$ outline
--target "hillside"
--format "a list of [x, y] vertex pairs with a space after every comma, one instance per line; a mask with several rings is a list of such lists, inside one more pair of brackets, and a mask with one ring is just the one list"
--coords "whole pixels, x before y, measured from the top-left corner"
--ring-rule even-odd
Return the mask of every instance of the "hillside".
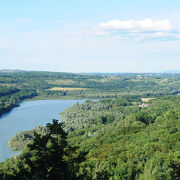
[[115, 98], [132, 95], [142, 97], [156, 97], [166, 95], [174, 95], [179, 93], [180, 85], [180, 74], [151, 74], [147, 73], [141, 74], [130, 73], [114, 74], [84, 74], [62, 73], [55, 72], [21, 71], [0, 71], [0, 115], [10, 111], [14, 107], [18, 106], [21, 101], [27, 99], [83, 99]]
[[[127, 98], [103, 100], [96, 102], [88, 101], [81, 105], [77, 104], [61, 113], [64, 125], [64, 129], [69, 132], [68, 135], [68, 142], [73, 146], [79, 146], [79, 152], [87, 152], [86, 160], [81, 164], [77, 175], [86, 179], [141, 179], [139, 180], [150, 179], [160, 180], [169, 179], [179, 179], [180, 171], [180, 156], [179, 152], [180, 146], [180, 96], [167, 96], [150, 100], [148, 102], [148, 107], [143, 108], [139, 106], [142, 102], [141, 99], [132, 96]], [[11, 163], [11, 161], [9, 161], [4, 164]]]

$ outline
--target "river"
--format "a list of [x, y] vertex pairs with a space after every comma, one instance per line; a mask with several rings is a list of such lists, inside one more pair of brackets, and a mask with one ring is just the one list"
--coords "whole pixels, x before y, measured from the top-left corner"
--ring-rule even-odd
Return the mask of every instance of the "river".
[[0, 117], [0, 162], [4, 161], [5, 159], [10, 157], [16, 154], [18, 152], [12, 152], [8, 147], [8, 140], [18, 132], [18, 131], [23, 130], [30, 130], [40, 125], [45, 126], [48, 122], [52, 122], [52, 119], [55, 119], [60, 120], [60, 116], [59, 114], [60, 112], [76, 103], [77, 102], [82, 103], [86, 100], [38, 100], [36, 101], [26, 101], [21, 103], [19, 107], [14, 108], [13, 110], [6, 114]]

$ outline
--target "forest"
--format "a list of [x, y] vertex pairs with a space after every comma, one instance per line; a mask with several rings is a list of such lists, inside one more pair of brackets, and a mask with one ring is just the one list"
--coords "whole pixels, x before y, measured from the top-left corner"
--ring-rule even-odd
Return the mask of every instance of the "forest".
[[[142, 180], [147, 179], [161, 180], [168, 179], [179, 179], [180, 175], [180, 155], [179, 151], [180, 147], [180, 108], [179, 104], [180, 100], [180, 96], [167, 96], [155, 98], [148, 101], [148, 107], [141, 107], [142, 99], [132, 96], [119, 98], [102, 100], [98, 101], [87, 101], [83, 104], [76, 104], [72, 107], [67, 109], [61, 113], [62, 119], [62, 132], [67, 133], [67, 143], [72, 149], [75, 148], [74, 155], [79, 161], [71, 162], [72, 170], [75, 166], [75, 170], [73, 176], [68, 179], [95, 179], [138, 179]], [[38, 141], [43, 147], [44, 143], [43, 138], [47, 136], [48, 126], [46, 127], [37, 127], [35, 130], [20, 132], [10, 140], [9, 146], [14, 150], [22, 150], [22, 154], [15, 158], [12, 158], [1, 164], [2, 177], [10, 176], [30, 179], [34, 177], [52, 179], [53, 175], [43, 177], [43, 172], [36, 174], [33, 169], [31, 163], [38, 160], [39, 156], [37, 157], [38, 146], [34, 146], [37, 140], [37, 133], [39, 137]], [[64, 159], [71, 159], [73, 156], [69, 153], [69, 157]], [[49, 170], [54, 165], [48, 164]], [[45, 158], [46, 155], [42, 152], [41, 156]], [[45, 147], [49, 148], [48, 142]], [[35, 147], [32, 151], [31, 146]], [[61, 174], [60, 170], [56, 171]]]
[[0, 71], [0, 115], [10, 110], [15, 106], [19, 105], [22, 100], [30, 98], [39, 99], [78, 99], [82, 98], [86, 99], [97, 98], [115, 98], [123, 95], [132, 95], [148, 97], [152, 96], [173, 95], [179, 93], [180, 74], [152, 74], [148, 73], [144, 74], [133, 74], [129, 73], [113, 74], [78, 74], [68, 73], [48, 72], [26, 71], [10, 71]]
[[20, 151], [21, 153], [8, 159], [4, 162], [0, 162], [0, 179], [5, 180], [14, 180], [18, 179], [29, 180], [42, 180], [46, 179], [53, 180], [72, 180], [76, 179], [83, 180], [134, 180], [162, 180], [166, 179], [173, 180], [178, 180], [180, 176], [180, 87], [180, 74], [152, 74], [148, 73], [144, 74], [80, 74], [48, 72], [30, 72], [20, 71], [14, 72], [4, 71], [0, 73], [0, 115], [10, 110], [24, 100], [49, 99], [78, 98], [90, 99], [81, 104], [77, 103], [60, 113], [62, 121], [53, 120], [44, 127], [37, 127], [29, 131], [21, 131], [9, 140], [9, 147], [14, 151]]

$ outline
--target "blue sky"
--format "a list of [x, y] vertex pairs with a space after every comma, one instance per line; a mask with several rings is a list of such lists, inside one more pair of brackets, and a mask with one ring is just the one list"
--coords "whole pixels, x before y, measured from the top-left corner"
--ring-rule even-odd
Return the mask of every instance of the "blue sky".
[[21, 0], [5, 0], [0, 2], [0, 69], [44, 70], [66, 72], [161, 72], [169, 70], [180, 70], [180, 0], [174, 0], [102, 0], [33, 0], [29, 1]]

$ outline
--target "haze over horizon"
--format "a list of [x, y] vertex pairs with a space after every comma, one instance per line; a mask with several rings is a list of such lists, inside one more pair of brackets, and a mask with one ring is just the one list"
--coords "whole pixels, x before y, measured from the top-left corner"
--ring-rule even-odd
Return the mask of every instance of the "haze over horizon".
[[180, 70], [180, 9], [180, 1], [176, 0], [172, 1], [168, 0], [134, 0], [133, 2], [130, 0], [123, 1], [115, 0], [109, 1], [101, 0], [97, 1], [93, 0], [80, 0], [76, 1], [70, 0], [66, 1], [50, 0], [33, 0], [29, 1], [17, 0], [9, 0], [0, 2], [0, 62], [1, 64], [0, 69], [14, 69], [63, 72], [124, 72], [153, 72], [176, 71]]
[[133, 73], [138, 74], [144, 73], [145, 74], [149, 74], [153, 73], [154, 74], [158, 74], [158, 73], [162, 74], [166, 73], [169, 74], [173, 73], [174, 74], [178, 73], [179, 75], [180, 71], [180, 70], [173, 70], [158, 72], [79, 72], [63, 71], [55, 71], [51, 70], [53, 71], [49, 70], [34, 70], [30, 69], [32, 70], [15, 69], [0, 69], [0, 72], [55, 72], [70, 73], [85, 74], [122, 74], [120, 73], [124, 74], [129, 73], [129, 74]]

